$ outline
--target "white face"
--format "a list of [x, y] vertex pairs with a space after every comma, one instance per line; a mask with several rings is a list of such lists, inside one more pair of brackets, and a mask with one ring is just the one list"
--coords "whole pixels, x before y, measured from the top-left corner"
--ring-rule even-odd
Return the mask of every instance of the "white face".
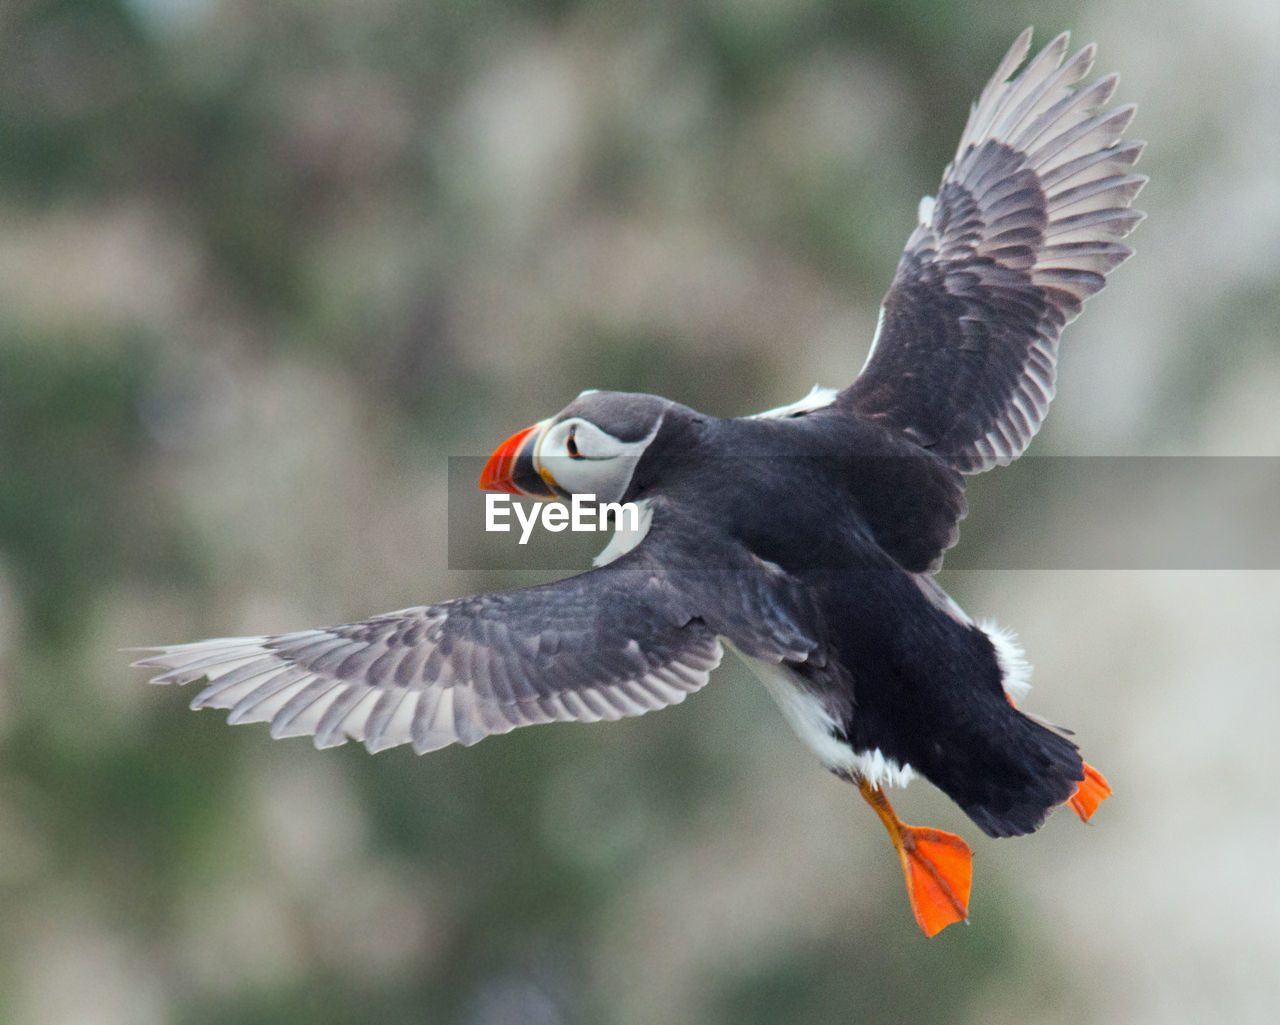
[[635, 442], [623, 442], [582, 417], [572, 417], [552, 425], [539, 437], [533, 456], [534, 465], [547, 482], [570, 494], [592, 494], [600, 502], [618, 502], [627, 491], [637, 463], [661, 425], [661, 416], [647, 436]]

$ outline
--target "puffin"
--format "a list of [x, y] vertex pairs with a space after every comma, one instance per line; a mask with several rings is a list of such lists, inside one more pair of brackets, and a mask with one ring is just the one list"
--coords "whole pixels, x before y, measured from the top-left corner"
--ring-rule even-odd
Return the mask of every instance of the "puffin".
[[901, 821], [886, 792], [923, 775], [991, 838], [1030, 834], [1061, 804], [1087, 821], [1111, 788], [1063, 730], [1019, 710], [1031, 669], [1012, 632], [968, 616], [935, 577], [966, 513], [964, 478], [1016, 460], [1039, 430], [1054, 393], [1060, 332], [1131, 251], [1122, 241], [1144, 216], [1130, 207], [1147, 178], [1132, 171], [1144, 144], [1123, 139], [1136, 107], [1110, 107], [1116, 74], [1087, 83], [1096, 49], [1091, 43], [1069, 57], [1065, 32], [1028, 61], [1031, 29], [1019, 36], [976, 101], [935, 196], [925, 197], [881, 309], [869, 353], [858, 376], [845, 389], [816, 388], [797, 402], [751, 416], [718, 417], [654, 395], [592, 390], [500, 444], [482, 469], [480, 488], [544, 501], [584, 496], [633, 507], [589, 570], [548, 584], [412, 607], [333, 627], [137, 649], [155, 684], [203, 683], [191, 707], [229, 709], [229, 723], [268, 722], [272, 737], [311, 736], [319, 749], [356, 740], [373, 753], [408, 743], [418, 754], [543, 722], [614, 720], [677, 704], [705, 685], [729, 645], [755, 669], [791, 726], [829, 771], [854, 785], [882, 822], [899, 859], [915, 921], [928, 937], [968, 917], [973, 852], [958, 835]]

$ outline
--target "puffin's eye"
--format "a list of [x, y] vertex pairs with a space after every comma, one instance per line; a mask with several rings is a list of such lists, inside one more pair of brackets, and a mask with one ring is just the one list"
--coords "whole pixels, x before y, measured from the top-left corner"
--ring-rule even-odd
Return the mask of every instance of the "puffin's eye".
[[581, 459], [585, 458], [580, 452], [577, 445], [575, 436], [576, 430], [576, 425], [570, 427], [566, 443], [566, 447], [569, 457], [575, 459]]

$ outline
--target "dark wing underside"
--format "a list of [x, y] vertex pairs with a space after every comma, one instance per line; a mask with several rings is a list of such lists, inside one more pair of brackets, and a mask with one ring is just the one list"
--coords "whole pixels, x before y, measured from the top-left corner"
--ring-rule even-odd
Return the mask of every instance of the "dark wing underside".
[[922, 222], [911, 236], [883, 305], [881, 326], [862, 374], [836, 400], [925, 446], [961, 472], [972, 473], [1012, 461], [1024, 450], [1043, 420], [1054, 391], [1057, 344], [1061, 328], [1078, 314], [1085, 299], [1103, 287], [1106, 274], [1132, 253], [1120, 241], [1143, 217], [1128, 207], [1146, 179], [1128, 172], [1143, 144], [1120, 139], [1135, 110], [1132, 106], [1102, 111], [1117, 85], [1114, 74], [1080, 87], [1093, 61], [1092, 45], [1062, 63], [1068, 36], [1058, 36], [1011, 81], [1010, 77], [1029, 51], [1030, 29], [1019, 37], [973, 108], [953, 163], [946, 168], [936, 201], [922, 203]]
[[273, 737], [313, 735], [318, 748], [356, 739], [373, 752], [409, 742], [419, 754], [457, 742], [466, 744], [525, 725], [554, 721], [593, 721], [632, 716], [679, 702], [704, 685], [723, 655], [717, 634], [728, 634], [745, 650], [776, 660], [804, 657], [817, 646], [793, 620], [787, 582], [744, 562], [739, 569], [711, 556], [707, 571], [664, 542], [656, 528], [639, 548], [606, 567], [553, 583], [512, 592], [485, 594], [390, 613], [357, 623], [274, 636], [216, 639], [161, 648], [134, 664], [161, 670], [152, 683], [207, 682], [191, 703], [193, 708], [227, 708], [230, 723], [270, 722]]

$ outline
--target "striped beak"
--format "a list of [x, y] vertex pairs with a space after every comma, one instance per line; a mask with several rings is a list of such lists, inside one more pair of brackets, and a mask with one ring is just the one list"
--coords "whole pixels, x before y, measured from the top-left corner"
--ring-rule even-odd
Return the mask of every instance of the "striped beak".
[[501, 443], [488, 459], [481, 473], [479, 484], [481, 490], [503, 492], [541, 499], [556, 498], [557, 494], [543, 477], [535, 460], [537, 445], [542, 434], [552, 421], [548, 419], [521, 430]]

